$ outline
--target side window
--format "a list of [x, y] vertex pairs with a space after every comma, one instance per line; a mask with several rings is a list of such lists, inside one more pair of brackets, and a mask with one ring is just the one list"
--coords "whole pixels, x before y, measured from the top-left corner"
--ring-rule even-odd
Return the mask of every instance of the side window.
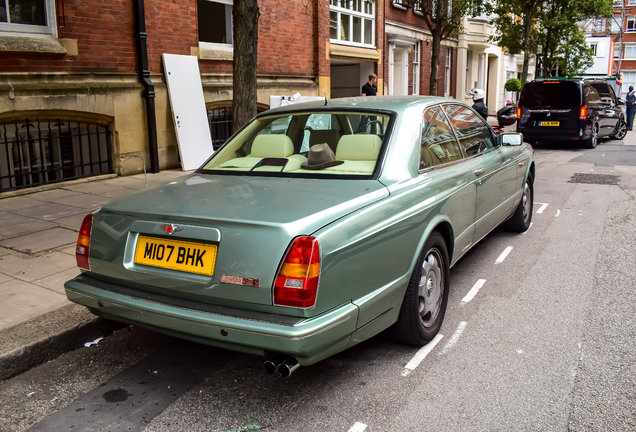
[[421, 137], [421, 153], [419, 169], [424, 169], [458, 160], [462, 158], [461, 152], [453, 134], [452, 129], [440, 106], [436, 106], [426, 110], [423, 117]]
[[601, 100], [604, 103], [611, 103], [612, 101], [611, 95], [609, 91], [609, 86], [605, 83], [596, 83], [592, 85], [596, 90], [597, 90]]
[[468, 156], [473, 156], [484, 152], [488, 149], [494, 147], [494, 139], [491, 130], [481, 117], [471, 109], [464, 105], [448, 105], [444, 107], [452, 125], [456, 132], [460, 145]]
[[584, 85], [584, 100], [586, 105], [597, 105], [602, 102], [597, 88], [591, 85]]
[[612, 87], [610, 86], [608, 86], [609, 88], [610, 95], [613, 103], [616, 104], [617, 104], [617, 97]]

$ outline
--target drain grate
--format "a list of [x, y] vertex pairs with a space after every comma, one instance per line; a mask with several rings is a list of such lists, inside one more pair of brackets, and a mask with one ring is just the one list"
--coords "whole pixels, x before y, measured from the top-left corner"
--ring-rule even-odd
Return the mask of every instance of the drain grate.
[[620, 176], [614, 175], [598, 174], [576, 173], [571, 177], [569, 182], [574, 183], [596, 184], [605, 185], [616, 185], [620, 180]]

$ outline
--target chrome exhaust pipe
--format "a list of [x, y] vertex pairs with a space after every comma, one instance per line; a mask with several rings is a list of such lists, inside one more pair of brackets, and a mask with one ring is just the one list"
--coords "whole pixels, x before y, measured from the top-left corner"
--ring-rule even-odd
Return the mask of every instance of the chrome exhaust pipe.
[[300, 365], [296, 359], [292, 357], [288, 357], [284, 362], [280, 364], [278, 368], [278, 372], [282, 378], [288, 378], [292, 373], [300, 367]]
[[268, 375], [272, 376], [276, 374], [280, 366], [287, 358], [286, 356], [278, 354], [280, 355], [276, 355], [269, 360], [266, 360], [263, 364], [265, 371]]

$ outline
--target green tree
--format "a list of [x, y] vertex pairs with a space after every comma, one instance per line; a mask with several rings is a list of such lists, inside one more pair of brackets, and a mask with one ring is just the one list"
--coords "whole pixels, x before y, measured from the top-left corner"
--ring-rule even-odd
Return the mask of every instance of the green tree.
[[506, 82], [504, 87], [506, 91], [513, 92], [515, 92], [515, 97], [514, 101], [516, 102], [518, 99], [518, 92], [520, 92], [522, 88], [521, 81], [515, 78], [511, 78], [506, 81]]
[[233, 47], [233, 130], [236, 131], [253, 118], [257, 113], [257, 76], [256, 72], [257, 62], [258, 28], [258, 21], [261, 14], [256, 0], [234, 0], [232, 9], [234, 46]]
[[593, 64], [590, 50], [585, 40], [585, 36], [577, 22], [594, 17], [611, 17], [613, 8], [611, 0], [553, 0], [546, 2], [540, 13], [537, 37], [537, 42], [542, 48], [541, 53], [538, 57], [542, 66], [542, 75], [547, 77], [555, 67], [558, 67], [559, 74], [565, 76], [572, 76], [582, 73]]
[[522, 85], [527, 81], [529, 62], [531, 56], [536, 52], [537, 40], [537, 25], [541, 10], [544, 6], [544, 1], [538, 0], [493, 0], [492, 3], [486, 3], [486, 10], [493, 15], [492, 21], [496, 31], [495, 35], [491, 37], [491, 40], [507, 50], [511, 54], [524, 54], [524, 58], [521, 81]]
[[475, 11], [480, 4], [480, 0], [415, 0], [415, 8], [423, 12], [423, 17], [427, 27], [431, 33], [432, 37], [431, 58], [431, 71], [429, 85], [429, 95], [437, 95], [438, 83], [437, 77], [439, 65], [441, 41], [457, 35], [462, 30], [463, 20], [469, 13]]

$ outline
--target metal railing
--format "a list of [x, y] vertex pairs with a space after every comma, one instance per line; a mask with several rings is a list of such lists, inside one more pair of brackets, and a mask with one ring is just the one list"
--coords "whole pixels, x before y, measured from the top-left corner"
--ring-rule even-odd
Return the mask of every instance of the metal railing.
[[112, 167], [110, 145], [110, 131], [108, 126], [94, 123], [70, 121], [63, 119], [25, 119], [20, 121], [0, 122], [0, 192], [20, 189], [74, 179], [112, 173]]
[[213, 147], [215, 151], [233, 134], [233, 113], [231, 108], [224, 107], [219, 109], [214, 109], [208, 110], [208, 118]]

